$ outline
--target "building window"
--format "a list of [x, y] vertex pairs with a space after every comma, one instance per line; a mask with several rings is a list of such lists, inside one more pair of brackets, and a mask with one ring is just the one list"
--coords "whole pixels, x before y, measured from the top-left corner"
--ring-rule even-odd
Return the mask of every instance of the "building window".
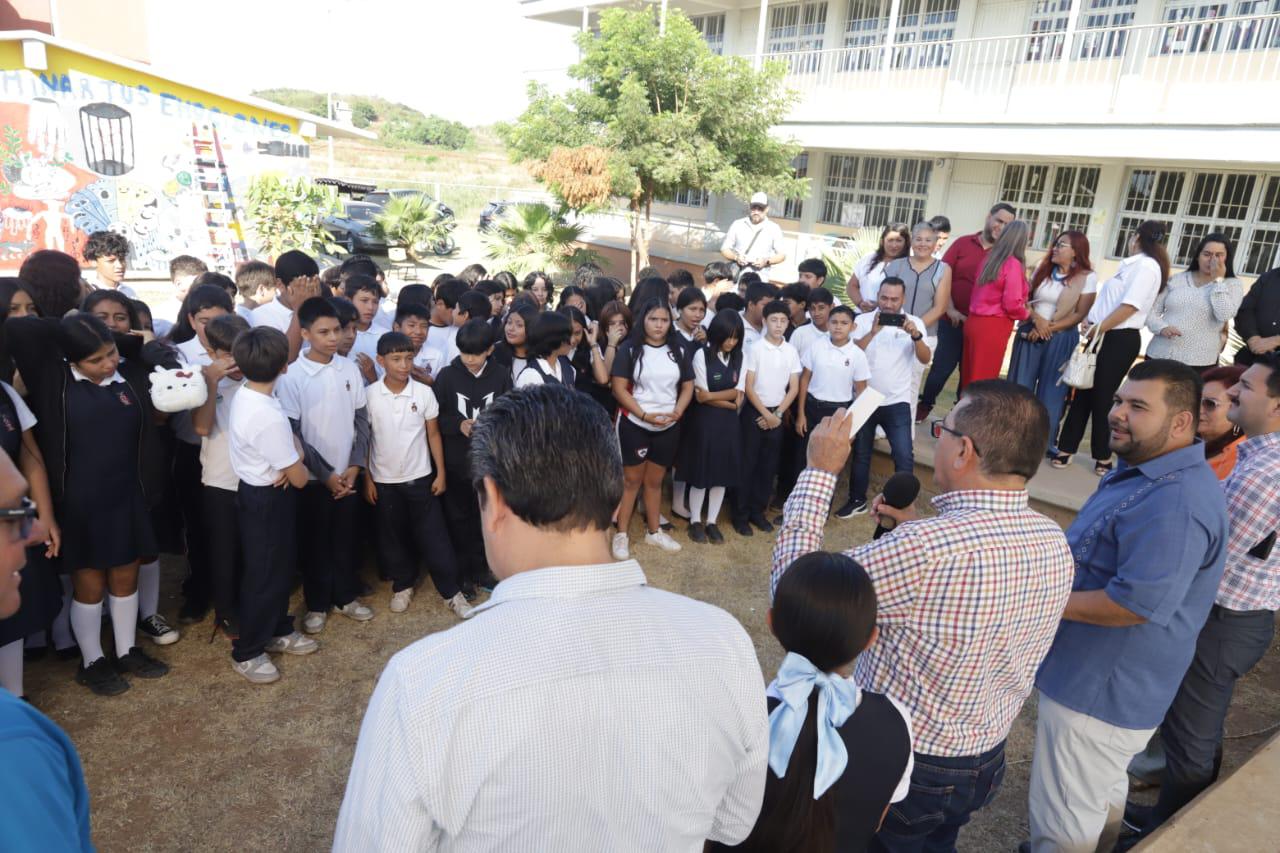
[[669, 197], [657, 199], [659, 203], [673, 205], [701, 208], [707, 207], [709, 200], [709, 192], [699, 189], [682, 188], [678, 190]]
[[1037, 0], [1033, 5], [1028, 31], [1029, 35], [1025, 61], [1039, 61], [1056, 60], [1061, 58], [1072, 0]]
[[1018, 218], [1027, 222], [1030, 229], [1030, 247], [1046, 250], [1059, 233], [1068, 230], [1087, 232], [1097, 190], [1100, 168], [1090, 166], [1053, 166], [1045, 164], [1005, 164], [1002, 177], [1000, 199], [1014, 205]]
[[894, 68], [921, 68], [946, 67], [949, 62], [960, 0], [901, 0], [895, 40]]
[[701, 34], [713, 53], [722, 55], [724, 46], [725, 14], [706, 15], [691, 17], [690, 21]]
[[[801, 220], [803, 213], [803, 198], [786, 199], [783, 206], [782, 219]], [[804, 152], [798, 155], [793, 161], [793, 167], [795, 178], [807, 178], [808, 153]]]
[[1124, 257], [1129, 237], [1142, 221], [1151, 218], [1166, 226], [1171, 262], [1180, 265], [1189, 264], [1197, 241], [1210, 232], [1222, 232], [1236, 245], [1236, 273], [1256, 276], [1278, 264], [1277, 251], [1280, 247], [1280, 175], [1207, 171], [1187, 172], [1139, 168], [1130, 170], [1111, 257]]
[[786, 59], [791, 73], [809, 73], [817, 71], [820, 65], [820, 58], [818, 52], [822, 51], [827, 11], [827, 2], [814, 3], [803, 3], [771, 7], [769, 11], [769, 23], [766, 42], [766, 53], [771, 54], [787, 54]]
[[[1233, 9], [1229, 2], [1206, 2], [1202, 0], [1166, 0], [1164, 18], [1168, 24], [1161, 34], [1157, 52], [1164, 55], [1273, 48], [1280, 46], [1280, 27], [1275, 19], [1266, 20], [1265, 16], [1280, 12], [1280, 0], [1240, 0]], [[1253, 19], [1219, 24], [1219, 19], [1233, 16]]]
[[845, 26], [844, 45], [846, 49], [842, 55], [841, 71], [880, 69], [884, 43], [888, 28], [889, 0], [850, 0]]
[[[1089, 0], [1079, 16], [1079, 27], [1074, 54], [1077, 59], [1111, 58], [1124, 55], [1129, 31], [1121, 28], [1132, 26], [1138, 0]], [[1095, 29], [1099, 32], [1088, 32]]]
[[894, 222], [904, 222], [910, 225], [923, 220], [932, 165], [932, 160], [879, 157], [860, 157], [852, 155], [829, 155], [821, 222], [840, 225], [847, 220], [846, 214], [863, 210], [862, 225], [880, 228]]

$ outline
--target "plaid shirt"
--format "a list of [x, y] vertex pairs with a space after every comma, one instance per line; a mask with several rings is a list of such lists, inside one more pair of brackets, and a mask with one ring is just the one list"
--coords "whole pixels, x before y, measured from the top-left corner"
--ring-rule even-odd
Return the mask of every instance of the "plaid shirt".
[[[939, 515], [904, 524], [886, 536], [847, 553], [865, 568], [876, 586], [880, 640], [857, 659], [856, 676], [861, 686], [899, 698], [912, 713], [916, 752], [936, 756], [972, 756], [988, 751], [1003, 741], [1033, 685], [1034, 676], [1053, 639], [1073, 584], [1074, 561], [1063, 531], [1048, 518], [1029, 509], [1026, 491], [972, 491], [947, 492], [931, 501]], [[802, 473], [786, 505], [783, 526], [775, 545], [771, 589], [795, 558], [822, 547], [824, 526], [837, 477], [811, 468]]]
[[1249, 553], [1280, 529], [1280, 432], [1246, 439], [1239, 444], [1237, 462], [1224, 486], [1230, 524], [1225, 571], [1217, 593], [1216, 604], [1237, 611], [1280, 609], [1280, 543], [1273, 544], [1267, 557], [1262, 559]]

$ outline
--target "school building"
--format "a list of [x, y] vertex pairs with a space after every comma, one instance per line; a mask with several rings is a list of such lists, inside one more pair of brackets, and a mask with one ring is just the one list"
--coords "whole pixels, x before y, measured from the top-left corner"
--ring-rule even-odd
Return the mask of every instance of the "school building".
[[[771, 215], [788, 234], [788, 264], [772, 277], [794, 278], [794, 265], [860, 225], [877, 227], [946, 213], [958, 234], [978, 230], [989, 206], [1008, 201], [1032, 227], [1036, 258], [1065, 227], [1085, 230], [1100, 274], [1115, 270], [1130, 230], [1145, 218], [1167, 223], [1171, 258], [1184, 265], [1199, 236], [1222, 230], [1238, 243], [1236, 272], [1247, 280], [1280, 263], [1280, 0], [826, 0], [822, 2], [772, 2], [768, 0], [654, 0], [654, 9], [677, 8], [689, 16], [716, 52], [787, 63], [787, 85], [801, 94], [798, 104], [777, 131], [805, 146], [795, 169], [812, 180], [808, 197], [771, 201]], [[654, 255], [698, 264], [714, 258], [726, 227], [746, 212], [743, 200], [686, 190], [656, 208]], [[586, 29], [593, 26], [604, 3], [522, 0], [525, 16]], [[626, 245], [625, 223], [617, 216], [594, 220], [591, 238], [602, 245]]]
[[30, 0], [0, 6], [0, 270], [15, 270], [27, 254], [38, 249], [58, 249], [78, 256], [90, 233], [110, 229], [126, 235], [131, 243], [130, 269], [166, 274], [170, 257], [186, 253], [207, 259], [211, 267], [231, 272], [236, 262], [249, 259], [253, 235], [243, 207], [251, 179], [267, 172], [290, 176], [307, 175], [314, 143], [327, 137], [373, 137], [369, 132], [259, 99], [217, 90], [217, 62], [209, 65], [209, 80], [181, 80], [147, 64], [143, 0], [107, 4], [80, 0]]

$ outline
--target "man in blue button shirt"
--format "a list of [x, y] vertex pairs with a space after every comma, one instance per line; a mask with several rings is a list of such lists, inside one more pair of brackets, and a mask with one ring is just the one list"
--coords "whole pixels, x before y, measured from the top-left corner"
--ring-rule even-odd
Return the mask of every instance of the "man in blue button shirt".
[[1132, 756], [1142, 750], [1167, 710], [1189, 665], [1223, 572], [1228, 524], [1223, 493], [1196, 436], [1202, 382], [1190, 367], [1168, 360], [1147, 360], [1132, 367], [1109, 413], [1110, 447], [1122, 460], [1083, 507], [1067, 533], [1076, 563], [1076, 579], [1055, 640], [1039, 671], [1036, 682], [1040, 693], [1035, 747], [1029, 793], [1032, 853], [1110, 850], [1118, 836], [1127, 790], [1126, 768]]
[[[80, 762], [71, 741], [52, 721], [8, 691], [0, 688], [0, 848], [9, 853], [44, 851], [93, 851], [89, 830], [89, 802]], [[11, 616], [18, 611], [20, 574], [26, 561], [25, 546], [44, 541], [46, 533], [35, 520], [35, 506], [25, 499], [27, 484], [6, 453], [0, 452], [0, 620]]]

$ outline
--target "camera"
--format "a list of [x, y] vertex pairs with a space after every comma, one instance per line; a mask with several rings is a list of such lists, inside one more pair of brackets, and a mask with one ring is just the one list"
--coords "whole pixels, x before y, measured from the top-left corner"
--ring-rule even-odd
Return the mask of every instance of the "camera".
[[900, 313], [885, 313], [883, 312], [879, 314], [878, 321], [881, 326], [890, 326], [903, 327], [907, 315]]

